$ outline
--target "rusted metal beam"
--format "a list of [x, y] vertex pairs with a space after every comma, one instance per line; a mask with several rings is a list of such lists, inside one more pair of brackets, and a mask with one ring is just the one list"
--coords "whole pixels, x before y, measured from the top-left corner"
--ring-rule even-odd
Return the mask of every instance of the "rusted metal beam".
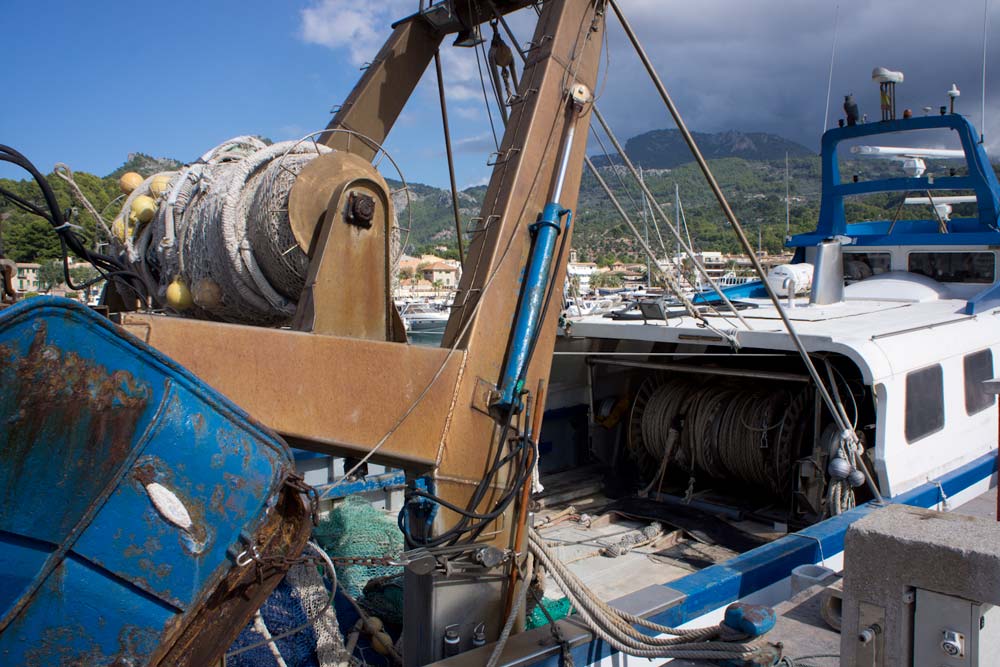
[[[368, 453], [386, 434], [391, 433], [372, 460], [396, 466], [423, 471], [432, 467], [437, 458], [455, 386], [465, 354], [434, 348], [135, 313], [121, 315], [123, 328], [177, 361], [294, 445], [330, 454], [359, 456]], [[402, 424], [396, 424], [415, 402], [416, 406]]]
[[[558, 170], [559, 144], [568, 120], [568, 90], [576, 82], [594, 89], [604, 29], [602, 3], [573, 0], [552, 0], [544, 5], [532, 42], [498, 160], [485, 196], [481, 217], [467, 250], [464, 272], [442, 345], [459, 344], [467, 349], [469, 359], [460, 379], [454, 417], [447, 432], [437, 482], [438, 495], [460, 506], [468, 502], [475, 482], [481, 479], [497, 443], [495, 424], [482, 408], [482, 394], [498, 382], [518, 299], [518, 288], [531, 245], [530, 227], [546, 203]], [[534, 387], [543, 379], [547, 384], [561, 301], [557, 294], [541, 321], [540, 336], [523, 386]], [[563, 207], [576, 208], [590, 117], [589, 109], [579, 118], [561, 198]], [[553, 260], [552, 285], [560, 291], [565, 279], [566, 257]], [[438, 525], [442, 530], [456, 521], [455, 514], [441, 511]], [[506, 514], [496, 527], [500, 537], [511, 527], [510, 517]], [[564, 230], [566, 247], [570, 246], [572, 229]], [[535, 403], [535, 410], [544, 411], [544, 404]], [[481, 508], [492, 502], [488, 496]]]
[[[315, 239], [307, 250], [311, 259], [293, 323], [295, 330], [373, 340], [407, 340], [391, 296], [391, 244], [394, 214], [389, 186], [371, 164], [356, 155], [340, 152], [331, 152], [316, 159], [306, 167], [310, 177], [303, 183], [297, 182], [290, 198], [289, 214], [297, 239]], [[326, 212], [317, 229], [310, 213], [299, 213], [299, 203], [311, 211], [317, 207], [310, 201], [310, 193], [326, 199]], [[325, 191], [327, 183], [334, 185], [332, 195]], [[310, 186], [303, 195], [299, 186]]]
[[370, 161], [377, 157], [378, 147], [383, 143], [441, 43], [442, 35], [424, 20], [413, 20], [399, 24], [373, 61], [367, 67], [363, 75], [327, 127], [328, 130], [345, 130], [349, 132], [331, 132], [321, 134], [319, 141], [333, 149], [351, 152]]

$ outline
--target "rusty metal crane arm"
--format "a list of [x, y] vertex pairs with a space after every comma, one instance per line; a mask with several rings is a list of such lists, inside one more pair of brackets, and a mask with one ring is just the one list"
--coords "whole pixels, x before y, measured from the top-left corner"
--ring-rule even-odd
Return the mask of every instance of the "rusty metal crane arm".
[[[122, 325], [192, 370], [294, 445], [336, 455], [364, 456], [378, 443], [375, 460], [419, 473], [433, 473], [438, 496], [464, 507], [494, 456], [498, 428], [488, 409], [507, 359], [523, 273], [532, 249], [531, 226], [549, 202], [563, 152], [566, 156], [560, 205], [575, 209], [585, 151], [589, 108], [570, 113], [570, 89], [574, 83], [594, 87], [603, 32], [603, 10], [592, 0], [549, 0], [540, 15], [480, 217], [474, 227], [458, 295], [441, 350], [319, 332], [276, 330], [134, 313], [122, 314]], [[445, 30], [431, 30], [426, 16], [400, 23], [335, 118], [324, 140], [360, 157], [372, 144], [348, 140], [347, 128], [382, 142], [430, 60]], [[523, 386], [535, 387], [547, 381], [559, 309], [551, 308], [539, 315], [534, 353], [523, 375]], [[549, 268], [550, 284], [562, 285], [566, 262], [552, 257]], [[340, 284], [347, 299], [367, 289], [367, 285]], [[571, 142], [560, 150], [569, 120], [579, 124]], [[436, 519], [442, 528], [456, 522], [456, 517], [444, 509]], [[501, 13], [527, 4], [520, 0], [496, 4]], [[497, 523], [495, 537], [511, 528], [506, 514]], [[562, 230], [560, 243], [570, 243], [572, 229]], [[479, 507], [489, 507], [492, 497], [486, 496]]]

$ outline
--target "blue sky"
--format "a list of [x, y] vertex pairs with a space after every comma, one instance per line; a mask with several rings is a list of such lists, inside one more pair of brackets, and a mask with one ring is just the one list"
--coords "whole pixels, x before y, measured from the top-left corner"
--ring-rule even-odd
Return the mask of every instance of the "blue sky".
[[[330, 108], [344, 99], [360, 74], [359, 64], [376, 52], [384, 33], [374, 32], [358, 49], [329, 47], [330, 39], [316, 24], [333, 17], [316, 17], [312, 38], [305, 35], [308, 10], [321, 8], [317, 3], [293, 2], [178, 1], [167, 3], [128, 3], [92, 2], [8, 1], [4, 10], [5, 24], [25, 26], [0, 40], [6, 103], [0, 105], [0, 142], [14, 146], [47, 172], [58, 161], [102, 175], [119, 167], [131, 151], [191, 160], [231, 135], [260, 134], [276, 140], [296, 138], [327, 125]], [[432, 71], [390, 137], [389, 150], [402, 156], [406, 178], [441, 185], [448, 183], [441, 145], [441, 126]], [[482, 147], [488, 128], [480, 118], [481, 90], [471, 105], [468, 87], [450, 87], [453, 136], [460, 154], [460, 187], [480, 182], [487, 174], [483, 156], [467, 152]], [[21, 177], [16, 169], [0, 164], [0, 177]], [[376, 12], [388, 29], [391, 13]], [[467, 61], [450, 64], [462, 68], [468, 76]]]
[[[131, 3], [4, 0], [4, 25], [17, 26], [0, 41], [4, 91], [0, 112], [0, 141], [18, 148], [47, 172], [58, 161], [102, 175], [118, 167], [131, 151], [191, 160], [231, 135], [260, 134], [276, 140], [297, 137], [324, 126], [359, 76], [359, 65], [374, 55], [392, 20], [413, 11], [417, 0], [276, 0]], [[823, 0], [759, 0], [753, 3], [705, 0], [693, 6], [656, 0], [622, 0], [690, 125], [697, 130], [771, 131], [816, 148], [821, 127], [836, 4]], [[834, 125], [843, 93], [855, 91], [863, 110], [877, 113], [877, 89], [869, 80], [873, 65], [904, 69], [908, 79], [898, 92], [903, 106], [945, 104], [944, 91], [955, 80], [964, 92], [959, 105], [978, 125], [983, 4], [975, 0], [951, 5], [949, 11], [917, 12], [911, 0], [842, 0], [830, 122]], [[486, 181], [492, 139], [483, 109], [476, 62], [470, 49], [447, 49], [444, 54], [460, 188]], [[387, 148], [400, 160], [406, 179], [445, 187], [447, 178], [433, 75], [430, 71], [390, 137]], [[615, 26], [610, 36], [612, 74], [601, 106], [624, 137], [670, 124]], [[1000, 63], [1000, 1], [992, 0], [990, 63]], [[1000, 106], [1000, 64], [989, 70], [989, 119]], [[525, 12], [513, 22], [523, 41], [530, 39], [529, 15]], [[988, 144], [998, 145], [1000, 122], [987, 121]], [[0, 164], [0, 177], [21, 177], [15, 169]]]

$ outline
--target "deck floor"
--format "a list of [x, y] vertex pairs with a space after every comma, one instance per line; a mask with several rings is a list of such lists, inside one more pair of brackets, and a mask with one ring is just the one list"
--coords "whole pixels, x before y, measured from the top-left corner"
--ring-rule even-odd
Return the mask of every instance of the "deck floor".
[[[649, 528], [651, 521], [628, 517], [609, 511], [613, 502], [601, 494], [591, 471], [578, 470], [549, 479], [541, 508], [535, 516], [535, 525], [560, 558], [602, 599], [611, 601], [652, 585], [664, 585], [710, 565], [728, 560], [738, 552], [699, 540], [696, 532], [681, 530], [664, 523], [662, 529], [651, 542], [641, 531]], [[777, 606], [778, 622], [769, 639], [782, 642], [785, 654], [797, 660], [807, 656], [839, 656], [840, 634], [826, 625], [819, 615], [820, 594], [824, 587], [818, 586], [803, 592]], [[997, 490], [993, 489], [954, 509], [956, 513], [990, 519], [996, 518]], [[768, 526], [744, 521], [731, 525], [769, 540], [779, 536]], [[611, 555], [622, 539], [644, 539], [648, 542], [615, 556]], [[840, 663], [837, 657], [809, 658], [806, 664], [818, 667], [832, 667]], [[666, 661], [672, 667], [705, 667], [712, 663], [689, 661]], [[561, 598], [562, 593], [550, 578], [546, 583], [546, 597]]]

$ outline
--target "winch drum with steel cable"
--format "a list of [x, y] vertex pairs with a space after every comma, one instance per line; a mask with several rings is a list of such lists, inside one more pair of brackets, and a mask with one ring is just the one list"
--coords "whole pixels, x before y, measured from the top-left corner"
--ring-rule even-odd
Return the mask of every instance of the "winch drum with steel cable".
[[662, 484], [663, 478], [670, 475], [694, 480], [739, 482], [777, 498], [790, 494], [796, 460], [801, 456], [804, 436], [811, 430], [811, 419], [805, 419], [809, 402], [809, 392], [794, 390], [785, 383], [735, 378], [664, 377], [658, 373], [643, 380], [636, 393], [629, 420], [628, 445], [630, 452], [654, 487]]
[[[329, 159], [334, 151], [314, 141], [288, 141], [268, 145], [254, 137], [237, 137], [217, 146], [194, 163], [176, 171], [159, 173], [147, 178], [131, 191], [112, 227], [116, 249], [145, 282], [155, 308], [165, 308], [186, 317], [265, 326], [287, 325], [295, 313], [309, 267], [309, 239], [296, 229], [289, 213], [293, 190], [299, 176], [315, 159]], [[375, 168], [341, 152], [365, 178], [386, 193], [386, 216], [395, 222], [390, 189]], [[314, 190], [319, 218], [309, 222], [318, 227], [334, 184]], [[393, 259], [398, 256], [399, 246], [393, 223]]]

